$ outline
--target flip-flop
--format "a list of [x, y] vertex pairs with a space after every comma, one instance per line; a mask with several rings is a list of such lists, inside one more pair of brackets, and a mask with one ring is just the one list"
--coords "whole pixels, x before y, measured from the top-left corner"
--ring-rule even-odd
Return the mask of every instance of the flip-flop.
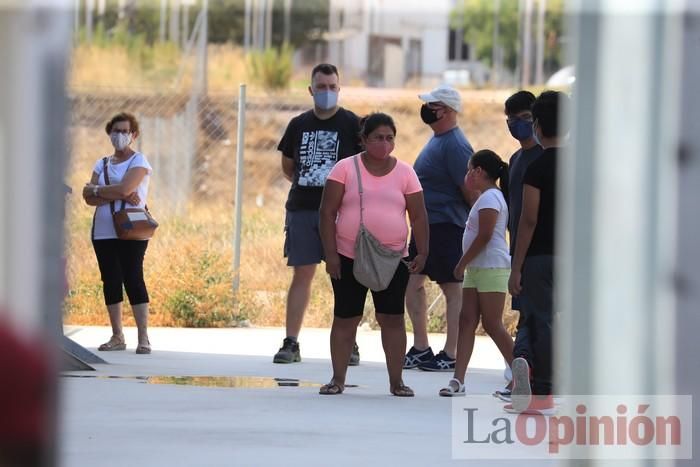
[[319, 390], [319, 394], [324, 395], [338, 395], [343, 393], [344, 388], [332, 381], [322, 386]]
[[397, 397], [414, 397], [414, 391], [409, 387], [402, 383], [401, 384], [391, 390], [391, 394]]

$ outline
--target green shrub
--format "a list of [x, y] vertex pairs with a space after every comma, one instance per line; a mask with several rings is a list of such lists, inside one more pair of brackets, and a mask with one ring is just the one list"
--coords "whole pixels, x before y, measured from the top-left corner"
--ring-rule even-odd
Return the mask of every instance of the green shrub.
[[254, 84], [273, 90], [277, 90], [286, 89], [289, 85], [291, 79], [293, 67], [292, 64], [293, 50], [287, 43], [279, 49], [269, 48], [263, 51], [255, 51], [250, 53], [248, 58], [250, 74]]

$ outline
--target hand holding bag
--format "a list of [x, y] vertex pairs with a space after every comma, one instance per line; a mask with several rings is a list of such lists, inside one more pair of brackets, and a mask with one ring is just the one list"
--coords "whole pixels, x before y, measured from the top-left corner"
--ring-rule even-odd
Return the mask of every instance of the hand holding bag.
[[[115, 202], [111, 201], [110, 206], [115, 230], [118, 238], [122, 240], [147, 240], [151, 238], [159, 224], [155, 220], [151, 215], [147, 207], [143, 208], [125, 208], [125, 201], [121, 200], [121, 209], [115, 212]], [[107, 157], [103, 158], [103, 167], [105, 182], [106, 186], [110, 184], [108, 172]], [[128, 172], [131, 162], [126, 170]]]
[[403, 256], [403, 251], [396, 251], [383, 246], [367, 229], [363, 221], [363, 191], [359, 163], [359, 155], [353, 157], [357, 175], [360, 200], [360, 226], [355, 245], [355, 255], [353, 269], [353, 274], [356, 280], [373, 291], [381, 291], [386, 289], [389, 285]]

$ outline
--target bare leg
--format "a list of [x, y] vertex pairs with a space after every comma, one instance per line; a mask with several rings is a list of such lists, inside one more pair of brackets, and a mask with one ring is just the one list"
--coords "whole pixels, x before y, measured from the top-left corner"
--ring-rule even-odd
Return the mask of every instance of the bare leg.
[[150, 344], [147, 331], [148, 323], [148, 311], [149, 303], [141, 303], [143, 304], [132, 305], [132, 308], [137, 327], [138, 335], [138, 346], [143, 347], [150, 348]]
[[462, 296], [462, 283], [446, 283], [440, 285], [443, 293], [446, 299], [446, 317], [447, 327], [446, 340], [444, 350], [450, 358], [454, 358], [456, 353], [459, 330], [459, 325]]
[[459, 337], [457, 345], [456, 358], [454, 377], [464, 384], [465, 377], [469, 362], [471, 358], [473, 350], [475, 338], [475, 333], [479, 322], [480, 314], [479, 303], [477, 293], [475, 288], [464, 288], [463, 293], [461, 312], [459, 318]]
[[333, 382], [343, 388], [345, 384], [347, 369], [349, 360], [356, 337], [357, 326], [361, 320], [362, 316], [350, 318], [340, 318], [336, 316], [333, 321], [330, 338], [331, 355], [333, 370]]
[[122, 319], [122, 302], [118, 303], [107, 306], [110, 322], [112, 329], [112, 336], [113, 338], [117, 337], [124, 341]]
[[426, 292], [424, 287], [426, 276], [422, 275], [412, 274], [409, 279], [406, 291], [405, 302], [407, 311], [413, 327], [414, 341], [413, 346], [418, 350], [424, 350], [429, 347], [429, 343], [427, 331], [427, 305]]
[[287, 337], [298, 337], [301, 329], [305, 312], [310, 298], [311, 286], [317, 264], [307, 265], [294, 267], [293, 277], [288, 291], [286, 311], [286, 329]]
[[488, 333], [496, 345], [509, 366], [512, 364], [514, 343], [512, 338], [508, 333], [505, 328], [502, 321], [502, 317], [505, 301], [505, 293], [492, 292], [486, 293], [479, 293], [478, 296], [484, 330]]
[[376, 317], [381, 329], [382, 344], [385, 354], [390, 385], [390, 391], [402, 385], [402, 376], [404, 356], [407, 338], [406, 335], [404, 315], [399, 313], [395, 315], [391, 314], [377, 313]]

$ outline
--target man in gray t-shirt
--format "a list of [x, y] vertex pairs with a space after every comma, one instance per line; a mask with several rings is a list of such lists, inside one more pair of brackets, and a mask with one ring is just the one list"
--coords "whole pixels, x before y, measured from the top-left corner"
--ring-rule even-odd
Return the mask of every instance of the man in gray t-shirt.
[[[469, 210], [467, 201], [469, 197], [464, 184], [468, 161], [473, 153], [472, 147], [457, 124], [457, 115], [462, 109], [460, 93], [449, 86], [440, 86], [429, 93], [418, 96], [425, 102], [421, 109], [421, 119], [433, 129], [434, 134], [418, 156], [414, 167], [423, 188], [430, 227], [429, 253], [424, 270], [411, 276], [406, 293], [406, 307], [413, 325], [414, 344], [405, 357], [404, 368], [418, 368], [428, 371], [454, 371], [462, 293], [460, 280], [454, 278], [454, 269], [462, 254], [462, 237]], [[429, 345], [427, 331], [427, 304], [425, 286], [426, 278], [438, 283], [446, 299], [447, 336], [444, 349], [435, 356]], [[409, 249], [409, 257], [416, 254], [415, 245], [412, 240]]]

